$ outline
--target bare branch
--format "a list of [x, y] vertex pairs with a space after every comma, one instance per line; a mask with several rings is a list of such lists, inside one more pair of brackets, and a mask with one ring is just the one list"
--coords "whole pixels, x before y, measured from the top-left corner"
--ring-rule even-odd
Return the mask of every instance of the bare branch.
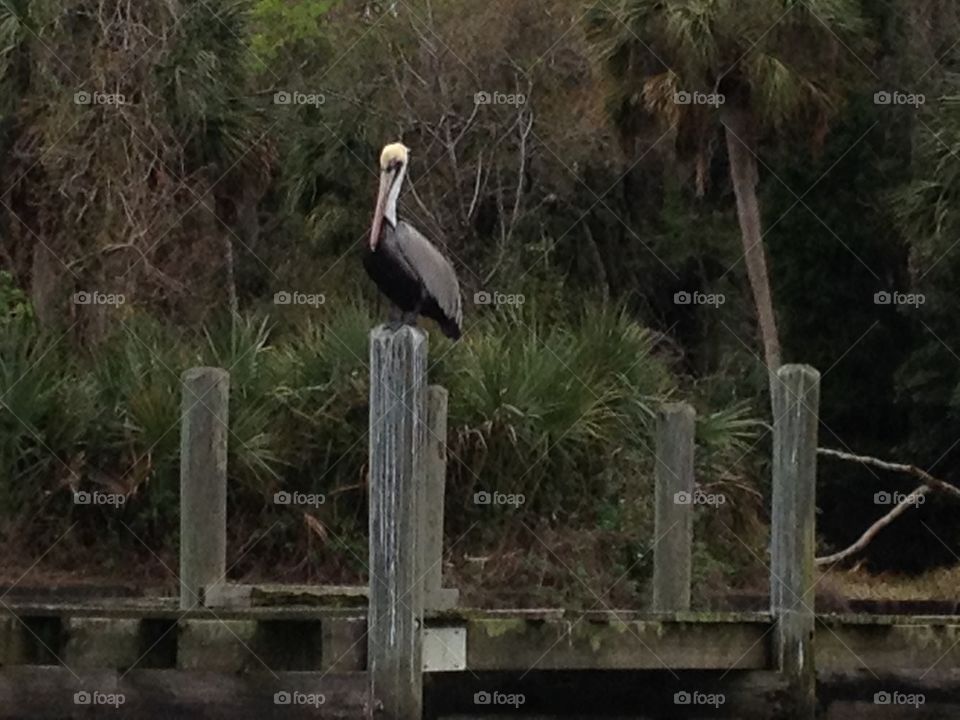
[[467, 119], [461, 131], [453, 141], [454, 146], [458, 145], [471, 128], [478, 113], [480, 107], [479, 103], [474, 103], [474, 108], [470, 115]]
[[827, 556], [816, 558], [815, 562], [818, 566], [831, 565], [842, 561], [863, 551], [876, 536], [882, 530], [912, 507], [918, 506], [918, 500], [932, 490], [936, 490], [960, 499], [960, 488], [931, 476], [929, 473], [913, 465], [885, 461], [874, 457], [853, 454], [826, 448], [818, 448], [818, 454], [843, 460], [872, 466], [888, 471], [910, 474], [923, 480], [924, 484], [918, 487], [905, 497], [892, 509], [868, 528], [856, 542], [843, 550]]
[[472, 220], [475, 211], [479, 197], [483, 170], [483, 158], [482, 151], [478, 153], [477, 164], [477, 168], [474, 191], [468, 209], [468, 218]]
[[518, 166], [515, 197], [506, 238], [507, 244], [511, 239], [517, 223], [524, 185], [524, 180], [526, 172], [527, 152], [527, 142], [535, 119], [532, 111], [528, 113], [528, 120], [525, 127], [521, 124], [520, 137], [520, 145], [518, 155]]
[[960, 499], [960, 488], [932, 476], [925, 471], [913, 465], [885, 461], [869, 456], [863, 456], [826, 448], [818, 448], [818, 454], [844, 460], [872, 466], [889, 471], [910, 474], [922, 480], [929, 488], [938, 490]]
[[856, 542], [845, 549], [833, 554], [815, 559], [815, 564], [819, 566], [832, 565], [857, 554], [866, 548], [879, 532], [912, 507], [917, 507], [919, 498], [923, 497], [931, 489], [925, 485], [921, 485], [903, 499], [896, 506], [867, 529]]

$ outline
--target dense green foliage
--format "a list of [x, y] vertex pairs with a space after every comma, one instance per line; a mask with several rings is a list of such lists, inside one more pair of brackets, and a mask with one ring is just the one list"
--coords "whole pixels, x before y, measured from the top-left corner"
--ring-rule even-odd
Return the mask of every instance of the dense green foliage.
[[[420, 1], [403, 3], [206, 0], [178, 5], [85, 0], [0, 2], [0, 519], [9, 543], [50, 544], [77, 521], [62, 549], [109, 545], [112, 557], [147, 546], [165, 558], [176, 552], [180, 372], [199, 363], [231, 369], [231, 546], [237, 574], [263, 572], [333, 581], [362, 575], [366, 526], [367, 332], [387, 309], [359, 268], [382, 143], [400, 138], [413, 150], [401, 214], [439, 244], [458, 269], [465, 297], [465, 340], [453, 345], [431, 332], [431, 379], [451, 390], [448, 534], [454, 572], [484, 585], [559, 587], [570, 568], [603, 588], [622, 577], [643, 584], [651, 535], [652, 418], [664, 399], [690, 399], [700, 411], [698, 481], [730, 497], [722, 511], [701, 513], [696, 572], [706, 590], [763, 577], [769, 446], [767, 380], [740, 234], [720, 109], [676, 102], [677, 91], [722, 92], [752, 113], [765, 247], [785, 362], [809, 362], [824, 372], [822, 445], [912, 462], [952, 482], [960, 404], [960, 245], [960, 88], [957, 10], [942, 1], [777, 0], [740, 4], [685, 0], [618, 0], [588, 7], [579, 0]], [[877, 489], [907, 489], [903, 479], [824, 462], [818, 520], [824, 545], [835, 549], [854, 539], [881, 511], [870, 501]], [[954, 560], [956, 506], [930, 503], [883, 535], [868, 555], [871, 567], [906, 569]], [[70, 489], [107, 487], [129, 498], [122, 511], [74, 505]], [[327, 494], [328, 504], [294, 513], [271, 502], [282, 488]], [[472, 500], [483, 489], [525, 495], [523, 509], [492, 512]], [[282, 292], [324, 295], [319, 306], [281, 307], [273, 299]], [[923, 293], [923, 305], [875, 304], [877, 292]], [[476, 305], [480, 290], [524, 296], [523, 305]], [[924, 94], [923, 106], [877, 102], [875, 93]], [[678, 293], [721, 296], [722, 304], [678, 303]], [[76, 292], [123, 296], [114, 304], [77, 302]], [[633, 583], [617, 597], [633, 602]]]
[[[332, 502], [316, 509], [327, 534], [361, 551], [365, 512], [362, 489], [366, 453], [367, 391], [367, 332], [374, 320], [359, 304], [347, 304], [319, 315], [284, 323], [249, 315], [188, 334], [145, 316], [133, 316], [93, 350], [76, 353], [28, 320], [10, 320], [0, 333], [5, 409], [0, 486], [10, 518], [46, 517], [49, 522], [17, 524], [22, 539], [51, 543], [71, 522], [96, 523], [106, 539], [130, 532], [152, 546], [163, 547], [176, 527], [180, 397], [179, 377], [186, 368], [206, 364], [231, 369], [230, 464], [232, 516], [241, 527], [264, 521], [275, 528], [262, 550], [277, 551], [299, 538], [300, 515], [272, 505], [273, 493], [283, 489], [325, 494]], [[488, 508], [473, 504], [473, 493], [491, 490], [525, 496], [524, 512], [595, 524], [599, 507], [614, 502], [631, 485], [623, 480], [650, 473], [649, 430], [655, 407], [675, 392], [675, 380], [664, 361], [657, 358], [651, 334], [621, 314], [589, 309], [576, 323], [531, 329], [523, 312], [488, 318], [479, 331], [453, 346], [444, 343], [434, 348], [433, 376], [451, 391], [450, 437], [452, 530], [459, 533], [483, 520]], [[732, 454], [742, 450], [738, 439], [752, 427], [735, 409], [729, 417], [706, 417], [703, 428], [705, 446]], [[70, 489], [123, 493], [128, 498], [123, 511], [73, 506]], [[474, 543], [502, 525], [487, 521]], [[349, 555], [345, 559], [354, 571], [361, 569]]]

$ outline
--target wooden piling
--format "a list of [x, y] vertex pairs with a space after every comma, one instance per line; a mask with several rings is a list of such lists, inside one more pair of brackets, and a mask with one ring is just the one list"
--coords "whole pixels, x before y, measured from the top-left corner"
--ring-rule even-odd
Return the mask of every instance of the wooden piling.
[[223, 369], [208, 367], [188, 369], [182, 376], [180, 515], [180, 607], [187, 610], [202, 602], [202, 590], [205, 586], [222, 581], [226, 571], [226, 513], [229, 373]]
[[389, 720], [419, 720], [422, 713], [422, 660], [421, 635], [423, 616], [423, 586], [417, 575], [420, 553], [418, 546], [419, 522], [417, 484], [424, 481], [427, 426], [426, 380], [427, 338], [419, 329], [405, 326], [396, 331], [382, 326], [372, 331], [370, 338], [370, 465], [369, 486], [370, 508], [370, 587], [368, 633], [368, 666], [372, 696], [378, 718]]
[[671, 611], [690, 609], [691, 559], [693, 520], [695, 411], [688, 403], [666, 404], [659, 413], [656, 440], [655, 495], [655, 533], [652, 607], [654, 611]]
[[420, 491], [420, 565], [417, 575], [423, 579], [424, 591], [424, 608], [430, 610], [445, 610], [456, 606], [460, 593], [455, 589], [446, 589], [442, 587], [445, 487], [447, 463], [446, 451], [448, 392], [442, 386], [432, 385], [427, 388], [427, 408], [428, 430], [426, 438], [425, 475], [424, 482], [417, 484]]
[[774, 658], [780, 671], [787, 678], [792, 698], [790, 720], [814, 720], [816, 705], [816, 679], [813, 644], [815, 624], [814, 606], [815, 502], [819, 389], [820, 374], [811, 367], [803, 365], [785, 365], [778, 370], [774, 395], [773, 482], [771, 542], [771, 610], [776, 626], [774, 634]]

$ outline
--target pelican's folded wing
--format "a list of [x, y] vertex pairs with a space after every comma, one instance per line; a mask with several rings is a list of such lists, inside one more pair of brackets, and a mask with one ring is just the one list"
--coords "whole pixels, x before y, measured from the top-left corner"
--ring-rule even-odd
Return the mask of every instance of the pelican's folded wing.
[[459, 284], [455, 271], [449, 261], [441, 254], [437, 248], [415, 229], [403, 221], [398, 224], [395, 234], [397, 248], [403, 255], [405, 260], [416, 273], [426, 289], [446, 316], [455, 322], [458, 327], [462, 325], [462, 303]]

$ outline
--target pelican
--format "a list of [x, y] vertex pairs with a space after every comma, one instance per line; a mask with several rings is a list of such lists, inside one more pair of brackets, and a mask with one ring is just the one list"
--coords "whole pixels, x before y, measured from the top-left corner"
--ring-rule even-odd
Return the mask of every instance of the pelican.
[[406, 222], [397, 220], [397, 201], [407, 171], [408, 149], [402, 143], [391, 143], [383, 148], [380, 159], [380, 182], [369, 242], [369, 249], [364, 258], [364, 267], [379, 289], [399, 309], [400, 323], [414, 325], [419, 314], [437, 321], [443, 334], [453, 339], [460, 338], [462, 322], [462, 304], [458, 280], [451, 263], [420, 233]]

